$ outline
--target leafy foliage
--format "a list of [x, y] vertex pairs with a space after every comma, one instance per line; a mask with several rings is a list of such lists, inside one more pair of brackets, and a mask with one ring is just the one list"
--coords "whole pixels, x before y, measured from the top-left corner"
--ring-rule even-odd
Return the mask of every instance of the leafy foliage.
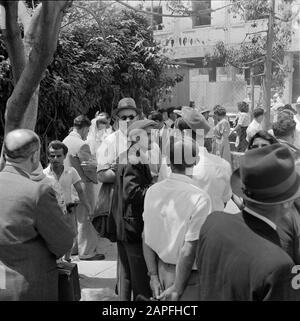
[[[267, 33], [256, 33], [247, 36], [244, 42], [237, 47], [227, 46], [222, 42], [218, 42], [215, 47], [214, 53], [211, 58], [222, 60], [228, 65], [234, 66], [238, 68], [244, 68], [251, 65], [247, 64], [256, 60], [257, 61], [253, 64], [254, 68], [254, 74], [260, 74], [264, 72], [264, 59], [260, 60], [259, 58], [264, 58], [266, 54], [267, 44]], [[282, 1], [280, 8], [281, 19], [275, 19], [274, 26], [274, 38], [272, 50], [273, 67], [272, 72], [272, 81], [273, 89], [277, 91], [283, 90], [285, 75], [286, 77], [287, 67], [283, 64], [285, 50], [291, 42], [292, 32], [291, 24], [292, 22], [291, 16], [290, 1]], [[252, 0], [248, 1], [236, 1], [236, 5], [232, 7], [231, 11], [242, 14], [242, 15], [246, 20], [252, 20], [252, 26], [254, 29], [258, 26], [255, 20], [267, 17], [270, 11], [269, 2], [262, 0]]]
[[[144, 16], [131, 11], [123, 11], [102, 5], [103, 7], [94, 7], [97, 3], [79, 2], [83, 9], [73, 6], [64, 19], [57, 49], [51, 64], [47, 69], [40, 87], [38, 120], [36, 130], [42, 138], [55, 139], [62, 139], [68, 132], [74, 117], [81, 113], [93, 117], [99, 109], [110, 113], [117, 104], [120, 98], [127, 96], [133, 97], [139, 106], [153, 106], [167, 88], [182, 80], [182, 76], [178, 74], [165, 72], [173, 66], [167, 57], [162, 54], [161, 47], [155, 42], [147, 20]], [[7, 54], [2, 41], [0, 41], [0, 59], [3, 55], [3, 60], [0, 64], [0, 86], [1, 100], [0, 107], [3, 121], [6, 100], [10, 95], [12, 88], [10, 69], [6, 59]], [[97, 16], [97, 21], [85, 10], [84, 5]]]

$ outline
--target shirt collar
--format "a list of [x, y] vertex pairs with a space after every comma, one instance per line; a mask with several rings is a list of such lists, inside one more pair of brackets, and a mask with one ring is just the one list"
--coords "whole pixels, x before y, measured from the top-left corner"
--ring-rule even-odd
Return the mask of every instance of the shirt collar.
[[[51, 165], [49, 164], [47, 168], [46, 167], [45, 171], [47, 174], [51, 174], [52, 176], [56, 176], [55, 172], [51, 169]], [[67, 168], [68, 167], [64, 166], [64, 169], [62, 173], [63, 174], [67, 172]]]
[[194, 186], [194, 181], [189, 177], [183, 174], [173, 173], [171, 173], [169, 178], [174, 180], [179, 181], [185, 182], [189, 184], [193, 184]]
[[248, 208], [249, 207], [245, 207], [244, 210], [248, 213], [254, 216], [263, 221], [270, 226], [276, 231], [276, 227], [277, 228], [276, 224], [264, 216], [263, 216], [259, 214], [253, 210]]
[[254, 117], [253, 122], [253, 124], [257, 125], [258, 127], [260, 124]]
[[6, 161], [6, 166], [9, 166], [14, 167], [18, 169], [23, 172], [26, 176], [28, 176], [29, 179], [30, 177], [30, 173], [25, 170], [22, 166], [17, 163], [13, 163], [13, 162]]
[[82, 141], [82, 138], [77, 132], [73, 131], [69, 134], [69, 136], [73, 136], [81, 139]]

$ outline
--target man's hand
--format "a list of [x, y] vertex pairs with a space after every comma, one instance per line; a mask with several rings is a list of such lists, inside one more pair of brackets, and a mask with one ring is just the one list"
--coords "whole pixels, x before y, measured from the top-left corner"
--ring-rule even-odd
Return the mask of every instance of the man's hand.
[[151, 289], [152, 291], [152, 295], [154, 299], [157, 299], [163, 291], [163, 288], [158, 277], [158, 275], [151, 275], [150, 284]]
[[91, 206], [87, 203], [83, 204], [87, 210], [88, 214], [87, 219], [90, 220], [92, 219], [93, 214]]
[[178, 301], [180, 296], [180, 295], [175, 287], [175, 285], [173, 285], [167, 289], [160, 295], [156, 298], [162, 301]]
[[85, 162], [81, 162], [81, 166], [84, 171], [90, 171], [95, 172], [97, 167], [97, 166], [94, 162], [90, 161], [83, 161]]

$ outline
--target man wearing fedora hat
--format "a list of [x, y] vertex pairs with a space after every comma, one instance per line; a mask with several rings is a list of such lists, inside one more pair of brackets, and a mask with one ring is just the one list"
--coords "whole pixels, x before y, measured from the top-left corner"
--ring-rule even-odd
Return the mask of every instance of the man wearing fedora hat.
[[128, 129], [128, 140], [130, 144], [129, 148], [118, 157], [114, 169], [116, 178], [115, 181], [111, 212], [115, 223], [115, 229], [119, 259], [118, 264], [118, 285], [119, 299], [122, 301], [130, 301], [133, 295], [134, 301], [139, 294], [149, 298], [151, 294], [145, 261], [143, 256], [142, 245], [142, 241], [143, 221], [142, 216], [144, 208], [144, 199], [146, 191], [153, 182], [147, 153], [151, 140], [151, 130], [156, 126], [156, 122], [151, 120], [138, 120], [130, 125]]
[[115, 173], [111, 170], [111, 166], [115, 161], [120, 154], [127, 150], [129, 146], [127, 135], [127, 129], [131, 124], [137, 120], [139, 116], [139, 112], [136, 106], [134, 99], [127, 97], [123, 98], [119, 101], [117, 109], [114, 111], [113, 115], [116, 120], [118, 124], [118, 130], [109, 135], [103, 142], [97, 151], [97, 161], [98, 165], [97, 169], [98, 175], [98, 180], [103, 183], [113, 183], [115, 179]]
[[210, 129], [208, 132], [205, 136], [204, 141], [204, 146], [210, 154], [212, 151], [212, 145], [213, 135], [214, 121], [212, 117], [210, 117], [210, 109], [203, 107], [200, 111], [208, 123], [210, 127]]
[[233, 192], [244, 199], [245, 207], [241, 213], [234, 215], [222, 212], [215, 212], [210, 215], [202, 227], [197, 252], [197, 265], [199, 273], [200, 285], [199, 300], [244, 300], [257, 301], [280, 300], [300, 300], [300, 292], [292, 288], [291, 281], [293, 277], [292, 270], [294, 263], [290, 256], [282, 249], [277, 229], [277, 224], [286, 211], [291, 207], [292, 201], [300, 195], [300, 178], [295, 169], [293, 156], [287, 148], [278, 144], [248, 151], [241, 160], [240, 168], [235, 171], [231, 180]]

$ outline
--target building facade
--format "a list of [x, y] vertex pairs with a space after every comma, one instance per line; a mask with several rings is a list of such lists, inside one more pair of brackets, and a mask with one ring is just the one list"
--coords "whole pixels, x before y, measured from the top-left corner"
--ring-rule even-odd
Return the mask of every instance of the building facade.
[[[250, 79], [250, 70], [231, 67], [225, 67], [223, 63], [207, 58], [213, 54], [216, 44], [221, 41], [226, 45], [237, 46], [250, 40], [250, 35], [259, 32], [265, 32], [268, 28], [268, 20], [266, 16], [255, 20], [250, 17], [246, 18], [229, 11], [231, 0], [194, 0], [192, 1], [182, 1], [185, 6], [195, 12], [201, 11], [202, 14], [189, 17], [167, 17], [155, 16], [153, 22], [155, 39], [162, 45], [166, 54], [180, 65], [181, 71], [184, 75], [184, 81], [176, 86], [173, 91], [174, 95], [171, 101], [162, 103], [171, 106], [188, 105], [190, 101], [194, 101], [196, 105], [212, 108], [215, 104], [223, 104], [229, 112], [236, 112], [236, 103], [251, 96]], [[291, 45], [286, 51], [284, 63], [290, 67], [285, 80], [285, 86], [282, 99], [285, 103], [295, 103], [300, 93], [299, 72], [300, 34], [299, 25], [295, 19], [293, 36]], [[151, 4], [151, 10], [165, 14], [172, 14], [167, 1], [148, 1], [148, 9]], [[256, 80], [254, 88], [254, 96], [255, 106], [262, 99], [261, 83]], [[294, 0], [292, 7], [295, 15], [298, 13], [300, 0]], [[276, 10], [278, 11], [280, 0], [276, 0]]]

